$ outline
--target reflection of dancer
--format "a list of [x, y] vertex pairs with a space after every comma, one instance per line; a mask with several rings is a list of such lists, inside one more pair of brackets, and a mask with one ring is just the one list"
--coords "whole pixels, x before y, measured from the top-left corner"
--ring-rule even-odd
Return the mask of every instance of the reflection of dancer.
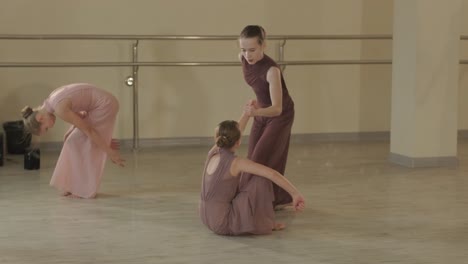
[[[304, 209], [305, 204], [304, 199], [297, 189], [284, 177], [275, 170], [249, 160], [237, 157], [234, 152], [239, 147], [241, 134], [244, 129], [249, 117], [244, 114], [238, 123], [234, 121], [225, 121], [219, 124], [216, 130], [216, 145], [209, 151], [203, 175], [200, 208], [200, 216], [204, 224], [215, 233], [223, 235], [262, 234], [267, 234], [275, 230], [283, 229], [285, 225], [281, 223], [275, 223], [273, 207], [270, 196], [258, 191], [264, 189], [265, 183], [272, 181], [285, 190], [291, 195], [294, 208], [300, 211]], [[254, 175], [239, 193], [238, 191], [240, 173], [250, 173]]]
[[115, 121], [119, 106], [118, 102], [113, 95], [90, 84], [71, 84], [59, 88], [53, 91], [40, 107], [34, 110], [28, 106], [22, 110], [25, 128], [35, 135], [43, 135], [48, 129], [54, 127], [56, 116], [73, 125], [64, 136], [64, 144], [55, 168], [50, 184], [58, 189], [65, 195], [84, 198], [94, 198], [99, 188], [107, 155], [116, 164], [123, 166], [124, 162], [119, 153], [117, 141], [111, 140]]
[[[281, 72], [278, 65], [268, 56], [264, 53], [265, 47], [265, 32], [262, 27], [250, 25], [244, 28], [241, 33], [239, 41], [241, 50], [239, 56], [242, 62], [243, 71], [245, 80], [253, 89], [257, 97], [256, 102], [246, 107], [246, 111], [249, 115], [254, 117], [254, 121], [249, 138], [248, 158], [254, 161], [271, 168], [284, 175], [287, 160], [291, 130], [294, 118], [294, 104], [289, 94]], [[273, 204], [276, 206], [287, 205], [292, 201], [291, 197], [286, 191], [274, 184], [273, 183], [274, 199]], [[240, 188], [250, 180], [252, 174], [247, 173], [242, 175]]]

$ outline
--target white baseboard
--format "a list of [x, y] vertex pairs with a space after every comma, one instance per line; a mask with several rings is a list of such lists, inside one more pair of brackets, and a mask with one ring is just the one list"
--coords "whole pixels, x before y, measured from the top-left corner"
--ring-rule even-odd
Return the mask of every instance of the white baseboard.
[[391, 162], [403, 166], [411, 168], [434, 167], [458, 167], [458, 158], [454, 156], [444, 157], [420, 157], [414, 158], [399, 154], [394, 153], [390, 153], [389, 160]]

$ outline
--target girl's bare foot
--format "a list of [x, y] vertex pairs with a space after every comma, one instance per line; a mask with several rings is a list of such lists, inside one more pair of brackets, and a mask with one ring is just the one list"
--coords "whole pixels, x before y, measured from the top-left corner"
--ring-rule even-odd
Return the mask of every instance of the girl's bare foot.
[[282, 230], [287, 226], [283, 223], [275, 223], [273, 230], [274, 231], [278, 231]]
[[[65, 196], [70, 197], [68, 198], [79, 199], [83, 199], [83, 197], [73, 194], [69, 192], [64, 193], [61, 195]], [[95, 195], [88, 197], [88, 199], [92, 199], [96, 198], [97, 194], [93, 194]]]
[[276, 205], [274, 208], [275, 211], [279, 211], [284, 209], [289, 206], [292, 206], [292, 203], [286, 203], [288, 204], [284, 204]]

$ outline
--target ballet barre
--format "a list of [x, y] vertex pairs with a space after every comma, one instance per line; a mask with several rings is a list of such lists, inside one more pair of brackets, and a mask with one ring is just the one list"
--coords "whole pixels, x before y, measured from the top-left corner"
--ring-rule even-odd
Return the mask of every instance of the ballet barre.
[[[237, 35], [114, 35], [80, 34], [58, 34], [40, 35], [30, 34], [26, 35], [16, 34], [0, 34], [0, 39], [9, 40], [236, 40], [240, 37]], [[372, 35], [268, 35], [267, 40], [380, 40], [391, 40], [393, 35], [383, 34], [374, 34]]]
[[[179, 62], [169, 61], [165, 62], [157, 61], [140, 61], [138, 57], [138, 46], [140, 41], [191, 40], [220, 40], [233, 41], [238, 39], [238, 35], [110, 35], [88, 34], [49, 34], [45, 35], [31, 34], [0, 34], [0, 40], [89, 40], [132, 41], [132, 58], [131, 62], [29, 62], [0, 62], [0, 68], [52, 67], [132, 67], [132, 73], [125, 81], [126, 85], [133, 88], [133, 149], [138, 149], [139, 145], [138, 80], [139, 82], [138, 73], [139, 67], [166, 67], [201, 66], [211, 67], [216, 66], [240, 66], [239, 62], [222, 61], [188, 62]], [[342, 60], [318, 60], [288, 61], [284, 59], [286, 41], [291, 40], [392, 40], [392, 35], [388, 34], [376, 34], [352, 35], [268, 35], [266, 39], [279, 41], [278, 50], [278, 58], [277, 62], [281, 67], [284, 70], [287, 65], [387, 65], [392, 63], [390, 59]], [[468, 61], [465, 60], [460, 63], [468, 64]], [[462, 39], [468, 39], [468, 36], [462, 36]]]

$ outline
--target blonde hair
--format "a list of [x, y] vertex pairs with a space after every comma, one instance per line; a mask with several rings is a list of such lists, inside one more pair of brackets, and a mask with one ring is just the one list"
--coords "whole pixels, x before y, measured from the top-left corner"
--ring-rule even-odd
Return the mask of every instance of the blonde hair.
[[23, 108], [21, 112], [22, 114], [25, 132], [28, 132], [35, 135], [40, 135], [40, 132], [41, 124], [36, 118], [38, 111], [37, 109], [33, 109], [29, 106], [27, 106]]

